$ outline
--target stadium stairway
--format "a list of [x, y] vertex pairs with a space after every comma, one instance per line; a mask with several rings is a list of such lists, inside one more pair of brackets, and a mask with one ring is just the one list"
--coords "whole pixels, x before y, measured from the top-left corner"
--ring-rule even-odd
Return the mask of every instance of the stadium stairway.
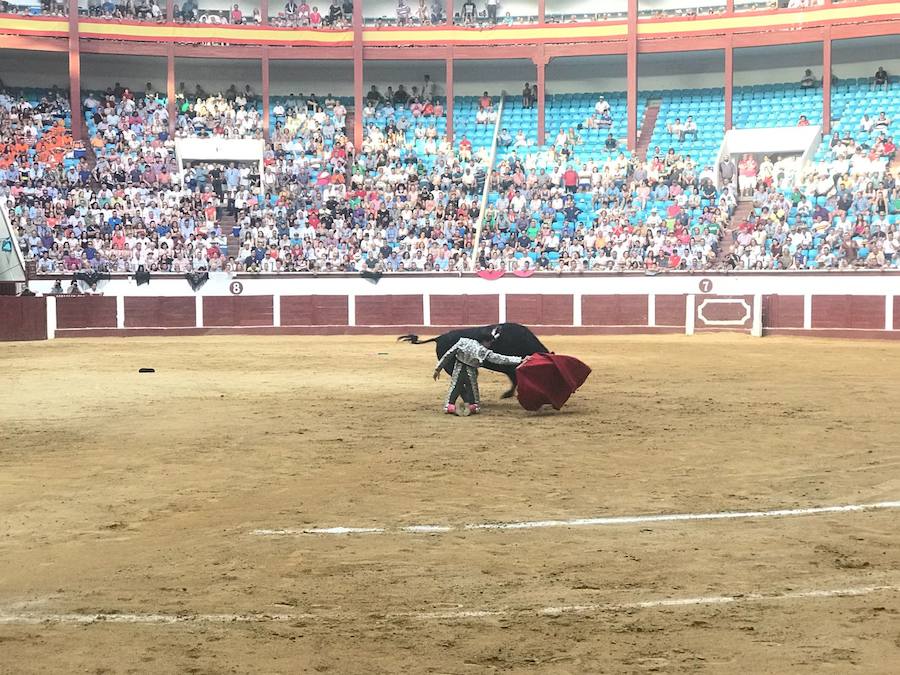
[[355, 112], [353, 108], [349, 106], [345, 106], [347, 110], [345, 117], [345, 130], [348, 138], [352, 140], [353, 136], [353, 132], [355, 120]]
[[237, 254], [241, 246], [241, 241], [240, 237], [233, 234], [233, 229], [236, 223], [235, 216], [223, 211], [219, 221], [220, 228], [226, 235], [226, 250], [221, 253], [226, 257]]
[[741, 199], [738, 203], [729, 225], [725, 230], [721, 241], [717, 263], [722, 264], [725, 258], [735, 247], [735, 233], [753, 210], [753, 204], [751, 199]]
[[97, 156], [95, 151], [90, 142], [90, 136], [86, 122], [82, 118], [80, 133], [76, 140], [82, 140], [85, 148], [85, 159], [92, 173], [97, 164]]
[[638, 140], [635, 152], [636, 156], [642, 160], [646, 160], [646, 154], [652, 139], [658, 116], [660, 111], [661, 100], [648, 100], [644, 113], [642, 124], [638, 134]]

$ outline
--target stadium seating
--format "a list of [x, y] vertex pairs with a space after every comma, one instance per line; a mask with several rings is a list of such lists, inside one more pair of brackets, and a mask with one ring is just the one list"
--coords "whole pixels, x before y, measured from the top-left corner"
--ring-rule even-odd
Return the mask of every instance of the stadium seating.
[[805, 115], [811, 125], [820, 125], [822, 121], [822, 87], [802, 88], [796, 82], [766, 85], [755, 85], [743, 87], [735, 87], [733, 105], [733, 121], [735, 128], [755, 128], [796, 126], [801, 115]]
[[[722, 89], [711, 88], [709, 89], [640, 92], [642, 100], [658, 100], [660, 104], [659, 115], [649, 145], [650, 150], [658, 146], [664, 154], [670, 147], [674, 147], [679, 153], [691, 156], [699, 167], [714, 166], [724, 137], [724, 93]], [[697, 137], [688, 136], [682, 141], [668, 133], [667, 126], [679, 119], [683, 124], [690, 115], [697, 126]]]

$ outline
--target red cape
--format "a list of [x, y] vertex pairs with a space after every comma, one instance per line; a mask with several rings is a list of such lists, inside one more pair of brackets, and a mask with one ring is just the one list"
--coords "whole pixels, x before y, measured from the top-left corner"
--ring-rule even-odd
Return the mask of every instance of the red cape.
[[591, 372], [590, 367], [574, 357], [552, 354], [533, 354], [528, 361], [517, 368], [517, 398], [524, 409], [534, 411], [540, 409], [542, 405], [548, 404], [559, 411], [569, 398], [584, 382]]

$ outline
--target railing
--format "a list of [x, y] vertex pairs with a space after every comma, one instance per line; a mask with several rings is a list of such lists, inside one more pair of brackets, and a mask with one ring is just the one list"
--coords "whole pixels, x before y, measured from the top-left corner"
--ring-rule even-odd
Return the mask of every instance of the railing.
[[476, 231], [473, 244], [471, 263], [471, 272], [477, 269], [478, 254], [483, 225], [484, 214], [487, 206], [488, 196], [490, 191], [491, 179], [495, 161], [498, 138], [503, 112], [506, 92], [504, 91], [501, 95], [496, 117], [494, 130], [482, 195], [478, 218], [476, 224]]

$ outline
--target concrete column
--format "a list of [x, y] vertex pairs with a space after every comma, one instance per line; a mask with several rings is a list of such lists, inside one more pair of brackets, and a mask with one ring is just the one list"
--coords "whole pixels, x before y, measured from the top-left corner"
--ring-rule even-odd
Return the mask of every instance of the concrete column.
[[543, 52], [543, 47], [541, 46], [538, 54], [535, 58], [536, 72], [536, 81], [537, 121], [537, 142], [538, 146], [544, 146], [546, 137], [545, 120], [545, 68], [547, 60]]
[[894, 295], [885, 295], [885, 330], [893, 330], [894, 320]]
[[824, 135], [830, 135], [831, 131], [831, 98], [832, 86], [831, 82], [832, 68], [832, 51], [831, 30], [830, 26], [825, 28], [825, 37], [823, 41], [823, 71], [822, 80], [823, 102], [822, 108], [823, 112], [822, 129]]
[[627, 77], [626, 89], [627, 95], [627, 149], [633, 152], [637, 145], [637, 137], [638, 127], [637, 110], [638, 106], [637, 33], [638, 0], [628, 0], [627, 19], [626, 65]]
[[47, 335], [48, 340], [54, 339], [57, 328], [57, 315], [56, 311], [57, 299], [55, 296], [49, 295], [45, 297], [46, 313]]
[[354, 76], [353, 74], [354, 100], [354, 118], [353, 139], [354, 147], [358, 153], [363, 143], [363, 118], [362, 114], [363, 104], [363, 81], [364, 77], [363, 60], [362, 28], [363, 24], [362, 0], [355, 0], [353, 4], [353, 14], [352, 18], [353, 30], [353, 46], [352, 51]]
[[733, 128], [733, 75], [734, 71], [733, 62], [733, 46], [729, 43], [725, 48], [724, 97], [725, 113], [724, 118], [725, 129], [729, 130]]
[[79, 15], [78, 0], [69, 0], [68, 5], [69, 16], [68, 21], [68, 52], [69, 78], [72, 136], [77, 139], [82, 138], [83, 118], [80, 85], [80, 46], [78, 29]]
[[123, 295], [116, 295], [116, 311], [117, 329], [125, 329], [125, 306], [124, 299], [125, 299]]
[[263, 111], [263, 122], [264, 138], [269, 141], [270, 135], [270, 90], [269, 73], [270, 69], [269, 52], [269, 47], [263, 47], [263, 52], [261, 60], [262, 101]]
[[167, 55], [167, 80], [166, 84], [167, 98], [167, 110], [169, 118], [169, 132], [170, 136], [174, 136], [176, 127], [177, 115], [176, 100], [175, 65], [174, 46], [169, 44]]
[[454, 61], [452, 55], [446, 59], [446, 76], [445, 81], [446, 103], [445, 109], [446, 119], [446, 134], [449, 142], [452, 146], [454, 142], [454, 124], [453, 120], [454, 106], [454, 75], [453, 71]]
[[686, 300], [685, 331], [685, 335], [690, 336], [694, 335], [695, 331], [695, 319], [696, 315], [695, 296], [694, 294], [688, 294]]
[[762, 294], [757, 294], [753, 296], [752, 312], [751, 323], [752, 321], [751, 335], [755, 337], [762, 337], [763, 333], [763, 323]]

